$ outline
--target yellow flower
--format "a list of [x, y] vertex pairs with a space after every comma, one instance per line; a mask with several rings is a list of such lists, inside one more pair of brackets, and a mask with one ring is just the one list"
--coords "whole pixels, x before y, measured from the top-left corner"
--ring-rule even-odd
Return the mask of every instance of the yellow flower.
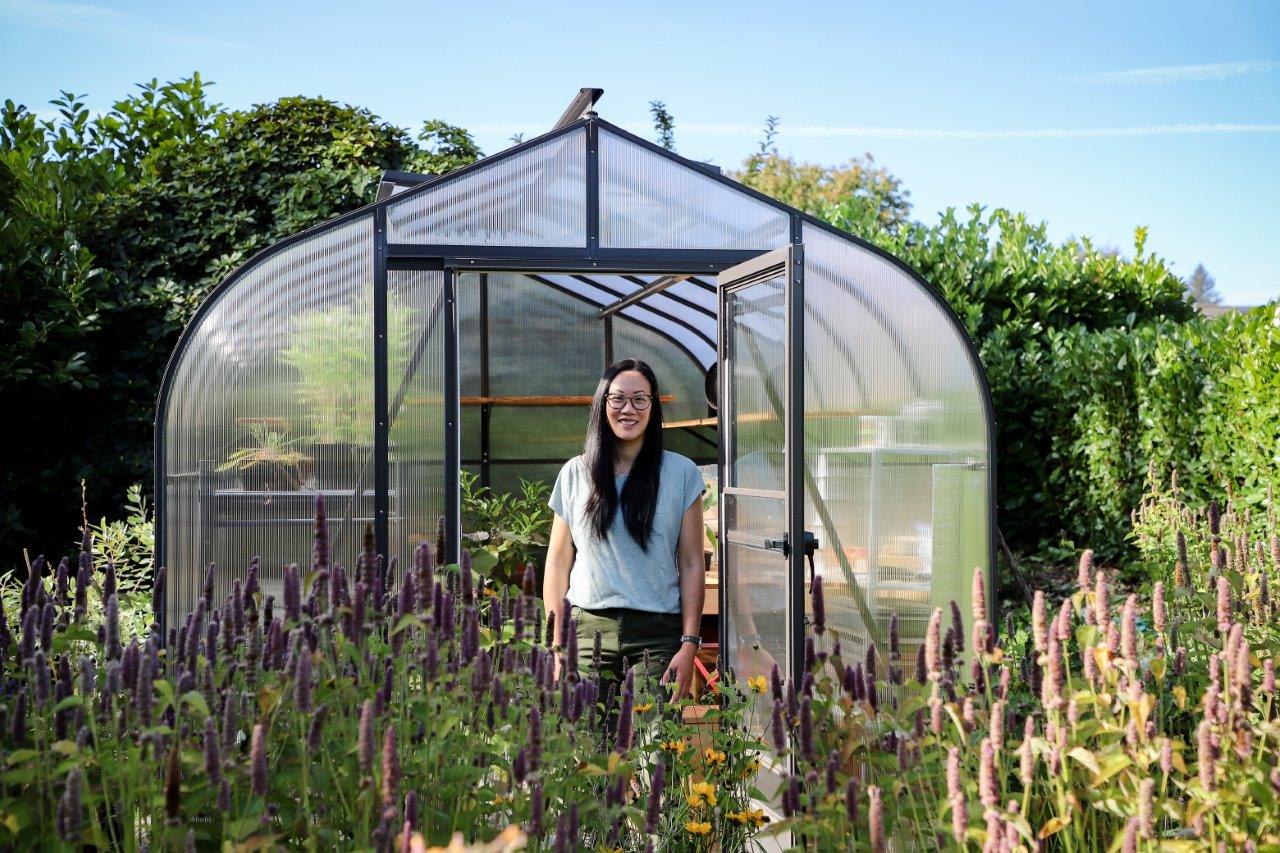
[[653, 703], [646, 703], [642, 704], [638, 704], [633, 706], [633, 711], [639, 713], [650, 711], [653, 707]]
[[756, 829], [768, 821], [762, 810], [743, 809], [741, 812], [731, 811], [726, 813], [725, 817], [732, 822], [741, 825], [752, 824]]
[[710, 833], [711, 829], [711, 823], [707, 822], [691, 821], [686, 822], [685, 827], [688, 832], [695, 835], [706, 835]]
[[748, 679], [748, 685], [753, 693], [760, 694], [766, 690], [767, 686], [767, 681], [764, 675], [758, 675]]
[[727, 757], [725, 752], [717, 751], [713, 748], [708, 747], [705, 751], [704, 756], [706, 763], [714, 765], [724, 763]]
[[706, 782], [699, 782], [691, 784], [691, 792], [688, 797], [688, 802], [691, 807], [700, 807], [704, 805], [714, 806], [717, 803], [715, 794], [716, 788], [714, 784]]
[[498, 598], [498, 593], [493, 588], [486, 586], [483, 590], [483, 595], [486, 597], [491, 597]]
[[742, 773], [741, 778], [745, 779], [749, 778], [759, 771], [760, 767], [759, 761], [755, 759], [751, 759], [744, 767]]
[[663, 741], [660, 747], [664, 750], [676, 753], [678, 755], [683, 755], [686, 749], [686, 743], [682, 740]]

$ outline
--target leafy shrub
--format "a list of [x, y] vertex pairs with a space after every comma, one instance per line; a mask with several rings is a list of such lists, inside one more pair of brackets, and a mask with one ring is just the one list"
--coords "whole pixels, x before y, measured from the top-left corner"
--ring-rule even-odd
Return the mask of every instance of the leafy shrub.
[[472, 558], [475, 569], [508, 584], [518, 583], [527, 564], [541, 565], [544, 561], [552, 522], [553, 512], [547, 503], [548, 486], [544, 483], [520, 480], [520, 494], [497, 494], [487, 487], [481, 486], [477, 475], [463, 471], [461, 475], [461, 497], [463, 528], [474, 549]]
[[113, 565], [121, 592], [136, 592], [149, 594], [151, 590], [155, 542], [154, 517], [138, 483], [127, 488], [124, 504], [126, 515], [122, 520], [109, 521], [104, 517], [96, 524], [89, 525], [96, 570], [105, 572], [108, 564]]
[[210, 100], [205, 82], [197, 75], [170, 84], [151, 81], [101, 115], [91, 116], [82, 97], [67, 93], [53, 102], [59, 117], [43, 121], [25, 107], [7, 100], [0, 112], [0, 376], [4, 404], [10, 411], [66, 413], [25, 429], [0, 478], [0, 492], [9, 497], [0, 510], [0, 567], [15, 565], [25, 542], [59, 540], [78, 520], [66, 497], [82, 477], [90, 482], [90, 507], [116, 506], [127, 485], [151, 478], [155, 391], [179, 332], [208, 292], [238, 266], [273, 241], [371, 201], [382, 169], [440, 173], [476, 160], [481, 152], [464, 130], [439, 121], [425, 122], [417, 138], [363, 110], [318, 98], [287, 98], [241, 111], [228, 111]]

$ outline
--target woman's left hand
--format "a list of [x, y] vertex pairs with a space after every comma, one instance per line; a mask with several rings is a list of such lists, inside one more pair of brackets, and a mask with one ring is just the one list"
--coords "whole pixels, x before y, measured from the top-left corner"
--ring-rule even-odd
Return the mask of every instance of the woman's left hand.
[[684, 643], [672, 659], [662, 677], [660, 683], [667, 684], [671, 674], [671, 670], [675, 670], [675, 681], [677, 688], [669, 702], [675, 703], [690, 693], [694, 669], [694, 661], [697, 651], [691, 643]]

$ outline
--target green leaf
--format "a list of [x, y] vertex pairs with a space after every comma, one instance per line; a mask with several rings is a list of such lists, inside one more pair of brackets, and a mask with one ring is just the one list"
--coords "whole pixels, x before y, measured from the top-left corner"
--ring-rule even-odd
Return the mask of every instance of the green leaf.
[[63, 699], [53, 708], [53, 712], [55, 713], [72, 708], [81, 706], [83, 703], [83, 696], [79, 694], [74, 694]]
[[182, 703], [190, 706], [202, 717], [206, 717], [210, 716], [210, 711], [203, 695], [199, 692], [194, 690], [188, 692], [181, 697]]

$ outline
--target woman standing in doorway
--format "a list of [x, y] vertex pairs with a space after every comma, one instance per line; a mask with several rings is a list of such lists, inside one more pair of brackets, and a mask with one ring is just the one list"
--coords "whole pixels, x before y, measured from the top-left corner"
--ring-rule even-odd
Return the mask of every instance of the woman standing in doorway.
[[[625, 358], [607, 367], [593, 397], [583, 454], [568, 461], [559, 473], [549, 501], [555, 513], [544, 574], [543, 597], [558, 626], [565, 617], [576, 621], [579, 659], [567, 663], [585, 674], [590, 670], [595, 633], [601, 633], [601, 698], [626, 675], [621, 665], [624, 658], [638, 667], [649, 651], [649, 671], [635, 674], [677, 682], [672, 701], [688, 694], [699, 645], [704, 592], [702, 476], [691, 459], [663, 449], [662, 414], [657, 378], [645, 361]], [[571, 612], [561, 612], [566, 598]]]

